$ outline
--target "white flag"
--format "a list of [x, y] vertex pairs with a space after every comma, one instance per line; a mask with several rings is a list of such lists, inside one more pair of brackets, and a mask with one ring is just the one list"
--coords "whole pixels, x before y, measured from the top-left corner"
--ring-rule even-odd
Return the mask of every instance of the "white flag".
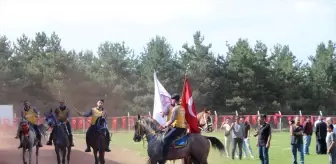
[[154, 85], [155, 90], [154, 97], [154, 104], [153, 115], [153, 119], [154, 119], [163, 126], [166, 122], [166, 118], [164, 117], [162, 117], [162, 112], [168, 112], [166, 111], [165, 111], [170, 104], [170, 101], [171, 97], [169, 93], [167, 91], [162, 85], [157, 78], [156, 73], [154, 70]]

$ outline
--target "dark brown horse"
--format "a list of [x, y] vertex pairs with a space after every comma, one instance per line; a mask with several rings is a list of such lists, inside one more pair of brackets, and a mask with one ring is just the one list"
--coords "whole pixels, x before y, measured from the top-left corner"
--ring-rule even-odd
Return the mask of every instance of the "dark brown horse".
[[207, 160], [209, 153], [210, 149], [210, 145], [215, 148], [219, 150], [222, 155], [225, 152], [224, 147], [220, 140], [214, 137], [210, 137], [204, 136], [195, 133], [187, 134], [174, 141], [169, 150], [167, 157], [165, 159], [162, 155], [164, 133], [161, 132], [159, 125], [156, 121], [148, 117], [142, 118], [138, 114], [138, 120], [135, 124], [134, 130], [134, 136], [133, 140], [136, 142], [140, 142], [145, 136], [148, 143], [148, 148], [149, 164], [165, 164], [166, 160], [187, 159], [186, 164], [208, 164]]

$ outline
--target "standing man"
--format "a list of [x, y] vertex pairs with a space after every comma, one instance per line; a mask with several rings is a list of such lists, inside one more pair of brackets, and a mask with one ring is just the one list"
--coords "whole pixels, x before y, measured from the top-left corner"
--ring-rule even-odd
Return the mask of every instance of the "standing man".
[[[91, 125], [88, 129], [86, 133], [86, 143], [87, 147], [85, 151], [86, 152], [91, 152], [90, 146], [88, 144], [88, 138], [89, 134], [90, 134], [94, 133], [97, 129], [97, 127], [96, 122], [99, 117], [107, 117], [106, 110], [105, 112], [103, 106], [104, 102], [104, 99], [103, 101], [102, 99], [97, 101], [97, 106], [91, 109], [86, 113], [82, 114], [85, 117], [90, 117], [91, 115]], [[109, 147], [110, 141], [110, 134], [108, 129], [106, 130], [107, 136], [107, 146], [105, 151], [108, 152], [110, 152], [111, 151]]]
[[252, 150], [250, 143], [249, 136], [250, 138], [250, 129], [251, 129], [250, 125], [248, 121], [245, 121], [244, 126], [245, 127], [244, 132], [244, 140], [243, 145], [244, 159], [248, 154], [249, 153], [251, 158], [254, 158]]
[[304, 147], [304, 153], [307, 155], [309, 155], [309, 148], [311, 141], [311, 139], [313, 131], [313, 125], [311, 121], [310, 122], [310, 117], [307, 117], [305, 122], [303, 126], [303, 131]]
[[169, 147], [174, 141], [179, 136], [186, 132], [187, 124], [186, 125], [185, 114], [185, 110], [180, 104], [180, 97], [179, 95], [175, 95], [171, 98], [175, 100], [175, 105], [171, 112], [168, 115], [170, 116], [170, 120], [168, 120], [164, 127], [165, 128], [172, 126], [171, 127], [171, 128], [165, 135], [163, 139], [163, 156], [165, 159], [168, 153]]
[[303, 127], [300, 123], [300, 119], [301, 118], [297, 117], [295, 119], [295, 124], [290, 126], [291, 143], [291, 147], [292, 153], [293, 164], [297, 164], [297, 152], [301, 153], [300, 154], [300, 163], [303, 164], [304, 164], [304, 160], [303, 143]]
[[[60, 101], [60, 105], [56, 108], [54, 112], [56, 117], [61, 123], [65, 123], [67, 128], [68, 133], [70, 142], [72, 148], [74, 145], [73, 141], [72, 128], [70, 122], [71, 118], [70, 117], [70, 109], [65, 106], [65, 102], [66, 101], [62, 100]], [[45, 144], [48, 145], [52, 145], [52, 138], [54, 131], [52, 131], [49, 137], [49, 141]]]
[[232, 154], [232, 158], [234, 161], [235, 153], [238, 144], [239, 159], [241, 160], [242, 158], [242, 149], [244, 133], [244, 120], [243, 118], [239, 118], [237, 117], [235, 122], [231, 125], [232, 137], [232, 151], [231, 156]]
[[257, 146], [259, 147], [259, 157], [261, 161], [261, 164], [269, 164], [269, 158], [268, 151], [270, 146], [271, 140], [271, 126], [265, 121], [266, 119], [266, 115], [264, 114], [258, 116], [259, 127], [257, 130], [256, 134], [254, 135], [255, 137], [258, 136]]
[[229, 157], [229, 151], [231, 146], [230, 146], [232, 141], [232, 137], [230, 129], [231, 129], [231, 120], [228, 116], [228, 119], [227, 117], [221, 126], [221, 130], [223, 127], [224, 131], [224, 143], [226, 156]]
[[327, 132], [327, 124], [324, 122], [322, 117], [319, 117], [320, 119], [318, 123], [316, 125], [316, 132], [315, 130], [316, 138], [316, 153], [319, 154], [327, 154], [326, 140]]
[[[335, 123], [336, 123], [331, 117], [328, 117], [326, 120], [328, 126], [331, 125], [333, 125], [335, 128], [336, 124], [332, 124]], [[336, 133], [336, 128], [335, 129], [334, 127], [333, 132]]]
[[[39, 113], [36, 109], [36, 108], [31, 107], [30, 103], [26, 100], [25, 100], [23, 105], [24, 105], [23, 109], [21, 112], [21, 120], [26, 120], [33, 128], [36, 134], [36, 136], [38, 140], [38, 146], [41, 147], [42, 147], [41, 140], [41, 133], [37, 125], [37, 121], [39, 117]], [[20, 144], [18, 148], [22, 148], [21, 137], [21, 128], [20, 123], [19, 125], [16, 136], [15, 137], [16, 139], [20, 138]]]

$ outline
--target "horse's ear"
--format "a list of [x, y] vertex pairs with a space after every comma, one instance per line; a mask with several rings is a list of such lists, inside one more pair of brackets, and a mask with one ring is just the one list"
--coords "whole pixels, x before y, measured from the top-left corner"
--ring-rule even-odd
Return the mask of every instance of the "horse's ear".
[[44, 116], [47, 116], [46, 112], [45, 114], [44, 112]]
[[138, 120], [142, 119], [141, 118], [140, 114], [138, 114]]

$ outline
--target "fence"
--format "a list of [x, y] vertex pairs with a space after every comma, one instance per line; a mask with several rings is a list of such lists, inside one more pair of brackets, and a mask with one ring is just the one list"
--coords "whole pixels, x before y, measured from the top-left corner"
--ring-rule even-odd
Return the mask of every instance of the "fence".
[[[123, 116], [121, 117], [110, 117], [106, 120], [108, 120], [108, 126], [111, 131], [132, 131], [135, 122], [138, 116]], [[299, 115], [279, 115], [267, 115], [266, 121], [271, 124], [272, 128], [276, 130], [282, 130], [287, 128], [289, 124], [288, 125], [288, 121]], [[91, 123], [91, 118], [74, 117], [71, 119], [71, 123], [73, 130], [81, 132], [86, 132]], [[9, 129], [16, 128], [19, 120], [19, 118], [14, 118], [12, 123], [9, 122], [12, 119], [0, 118], [0, 126], [3, 129]], [[213, 120], [214, 130], [218, 130], [223, 122], [228, 118], [233, 118], [235, 115], [222, 115], [218, 116], [214, 115]], [[253, 128], [257, 126], [257, 115], [242, 115], [245, 117], [245, 121], [247, 121], [251, 124]], [[306, 117], [310, 117], [312, 122], [316, 121], [319, 115], [301, 115], [301, 122], [305, 122], [304, 121]], [[43, 123], [45, 118], [40, 118], [38, 123]]]

